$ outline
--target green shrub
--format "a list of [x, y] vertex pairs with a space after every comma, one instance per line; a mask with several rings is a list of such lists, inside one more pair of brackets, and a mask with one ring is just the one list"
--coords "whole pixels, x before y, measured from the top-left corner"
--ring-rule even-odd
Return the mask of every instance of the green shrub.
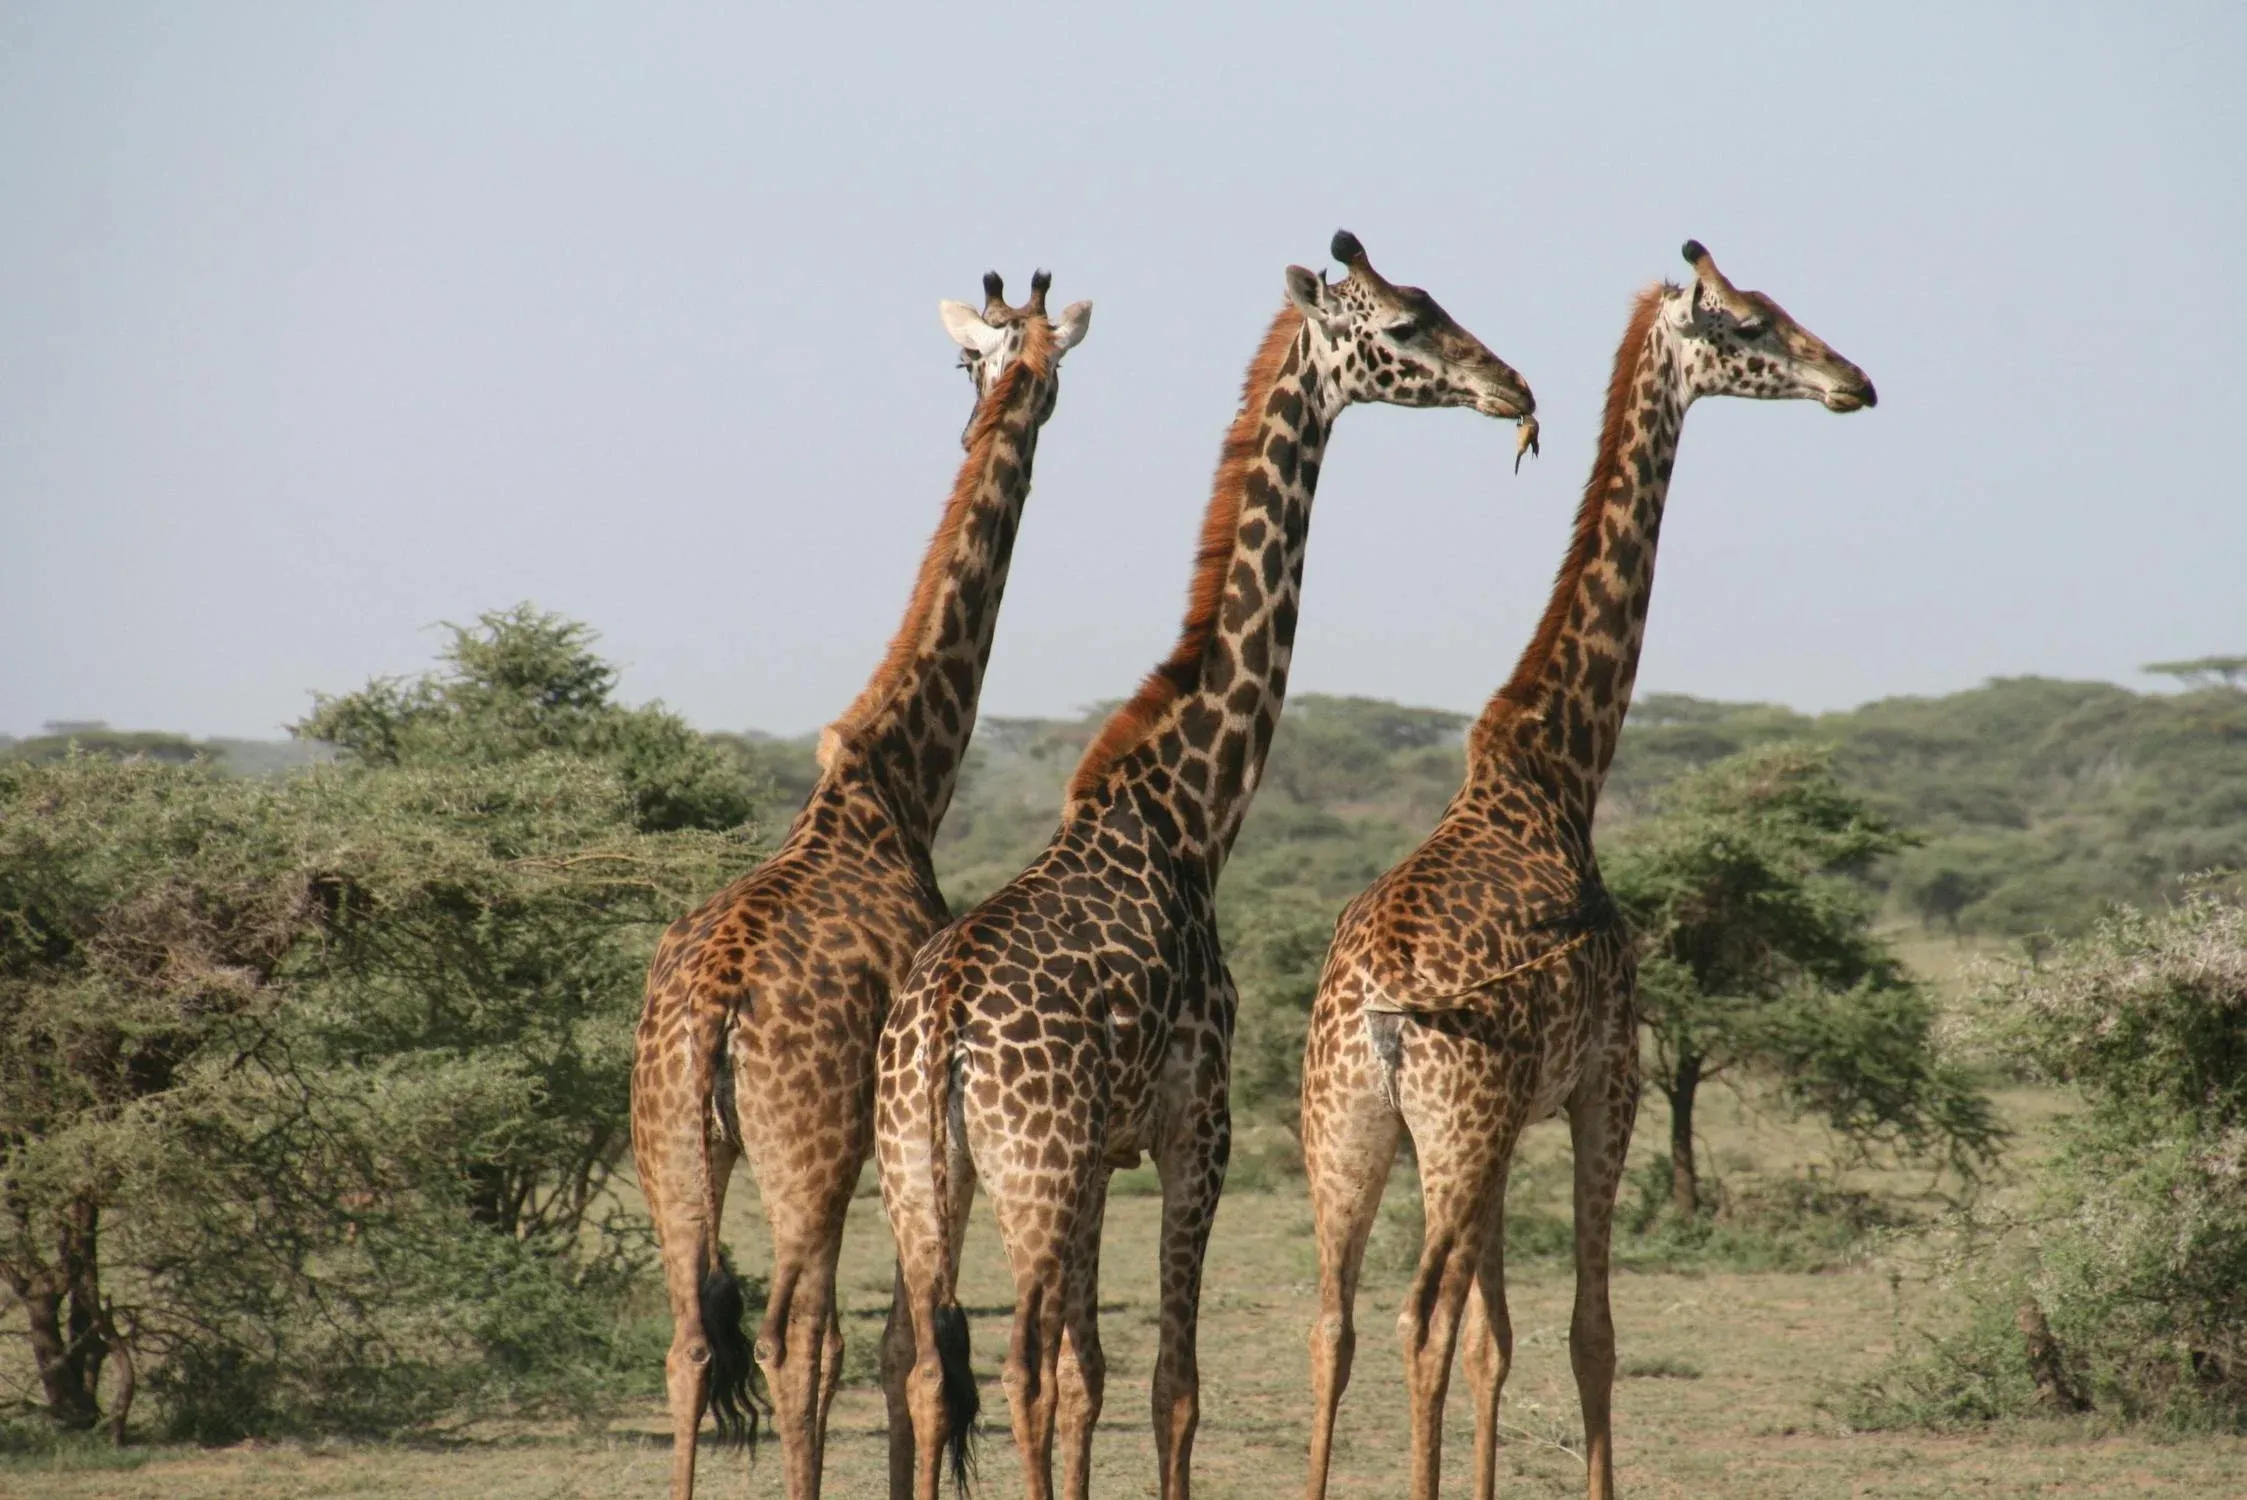
[[2033, 1205], [1996, 1224], [1998, 1239], [1964, 1274], [1944, 1319], [1860, 1393], [1868, 1415], [1948, 1421], [2017, 1414], [2038, 1408], [2091, 1409], [2115, 1417], [2247, 1430], [2247, 909], [2235, 894], [2207, 884], [2164, 913], [2121, 912], [2043, 961], [1994, 976], [1977, 1019], [1982, 1041], [2015, 1065], [2080, 1090], [2086, 1107], [2062, 1123], [2060, 1150], [2038, 1170]]

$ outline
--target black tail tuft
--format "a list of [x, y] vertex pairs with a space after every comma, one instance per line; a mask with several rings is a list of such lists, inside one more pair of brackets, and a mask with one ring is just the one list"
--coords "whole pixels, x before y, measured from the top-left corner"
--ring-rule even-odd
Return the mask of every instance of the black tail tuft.
[[971, 1369], [968, 1326], [964, 1311], [956, 1303], [937, 1310], [935, 1321], [936, 1348], [942, 1370], [942, 1392], [946, 1416], [944, 1443], [956, 1493], [965, 1498], [976, 1473], [975, 1426], [980, 1410], [980, 1395]]
[[745, 1300], [743, 1286], [723, 1252], [702, 1283], [699, 1300], [704, 1336], [710, 1349], [709, 1376], [709, 1407], [717, 1434], [724, 1443], [748, 1448], [753, 1456], [760, 1437], [761, 1417], [770, 1413], [770, 1405], [745, 1327]]

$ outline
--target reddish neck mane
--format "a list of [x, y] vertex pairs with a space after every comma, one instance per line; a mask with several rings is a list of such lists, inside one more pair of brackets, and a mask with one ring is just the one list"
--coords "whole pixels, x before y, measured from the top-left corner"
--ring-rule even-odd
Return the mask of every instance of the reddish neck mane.
[[1172, 653], [1149, 673], [1131, 699], [1113, 712], [1088, 747], [1069, 783], [1070, 798], [1089, 796], [1118, 762], [1150, 739], [1175, 704], [1199, 685], [1208, 648], [1217, 626], [1237, 537], [1247, 475], [1260, 451], [1259, 437], [1269, 397], [1278, 383], [1289, 352], [1304, 326], [1301, 312], [1288, 305], [1273, 320], [1244, 377], [1240, 406], [1225, 438], [1202, 525], [1183, 626]]
[[1519, 714], [1538, 711], [1543, 688], [1586, 571], [1598, 552], [1601, 516], [1618, 485], [1628, 486], [1623, 453], [1628, 421], [1648, 343], [1648, 336], [1667, 288], [1659, 284], [1639, 294], [1613, 362], [1598, 451], [1575, 516], [1571, 540], [1537, 629], [1506, 682], [1492, 696], [1475, 728], [1477, 740]]
[[1044, 380], [1050, 372], [1053, 354], [1051, 329], [1044, 319], [1033, 319], [1025, 329], [1023, 347], [986, 398], [979, 403], [968, 437], [967, 450], [935, 532], [923, 556], [913, 592], [900, 625], [876, 671], [845, 713], [831, 727], [831, 733], [846, 739], [863, 730], [908, 686], [914, 664], [941, 625], [938, 608], [962, 531], [998, 449], [1003, 419], [1021, 397], [1025, 383]]

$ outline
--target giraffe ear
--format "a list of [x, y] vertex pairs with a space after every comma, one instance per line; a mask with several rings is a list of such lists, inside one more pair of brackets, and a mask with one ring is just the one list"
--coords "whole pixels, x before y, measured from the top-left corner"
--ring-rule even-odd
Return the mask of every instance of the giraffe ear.
[[961, 302], [946, 300], [939, 303], [940, 317], [947, 332], [958, 344], [979, 354], [990, 354], [1002, 340], [1001, 331], [987, 323], [975, 309]]
[[1088, 331], [1093, 304], [1087, 300], [1069, 304], [1052, 326], [1056, 353], [1066, 352], [1082, 341]]
[[1320, 327], [1330, 339], [1340, 339], [1348, 336], [1348, 311], [1329, 302], [1327, 287], [1322, 278], [1301, 266], [1289, 265], [1285, 274], [1287, 294], [1291, 303], [1301, 311], [1306, 319]]

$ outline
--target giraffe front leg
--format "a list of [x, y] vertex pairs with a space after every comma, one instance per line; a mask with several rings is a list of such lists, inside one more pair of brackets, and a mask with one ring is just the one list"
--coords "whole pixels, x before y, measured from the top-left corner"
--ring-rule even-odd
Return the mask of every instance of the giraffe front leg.
[[1217, 1070], [1218, 1093], [1157, 1145], [1156, 1158], [1163, 1198], [1159, 1272], [1160, 1342], [1152, 1384], [1152, 1416], [1162, 1500], [1190, 1500], [1192, 1452], [1199, 1413], [1197, 1336], [1199, 1295], [1207, 1243], [1221, 1194], [1230, 1150], [1229, 1112], [1223, 1093], [1223, 1067]]
[[1630, 1028], [1627, 1043], [1613, 1048], [1584, 1074], [1568, 1106], [1574, 1161], [1574, 1212], [1576, 1291], [1570, 1333], [1571, 1362], [1578, 1386], [1586, 1433], [1587, 1494], [1590, 1500], [1611, 1500], [1614, 1493], [1611, 1402], [1616, 1361], [1613, 1323], [1609, 1300], [1610, 1245], [1613, 1209], [1634, 1122], [1638, 1088], [1635, 1027]]
[[915, 1444], [912, 1412], [906, 1386], [915, 1358], [915, 1342], [905, 1277], [901, 1261], [893, 1271], [893, 1294], [880, 1345], [880, 1369], [886, 1410], [890, 1500], [910, 1500], [913, 1493]]

